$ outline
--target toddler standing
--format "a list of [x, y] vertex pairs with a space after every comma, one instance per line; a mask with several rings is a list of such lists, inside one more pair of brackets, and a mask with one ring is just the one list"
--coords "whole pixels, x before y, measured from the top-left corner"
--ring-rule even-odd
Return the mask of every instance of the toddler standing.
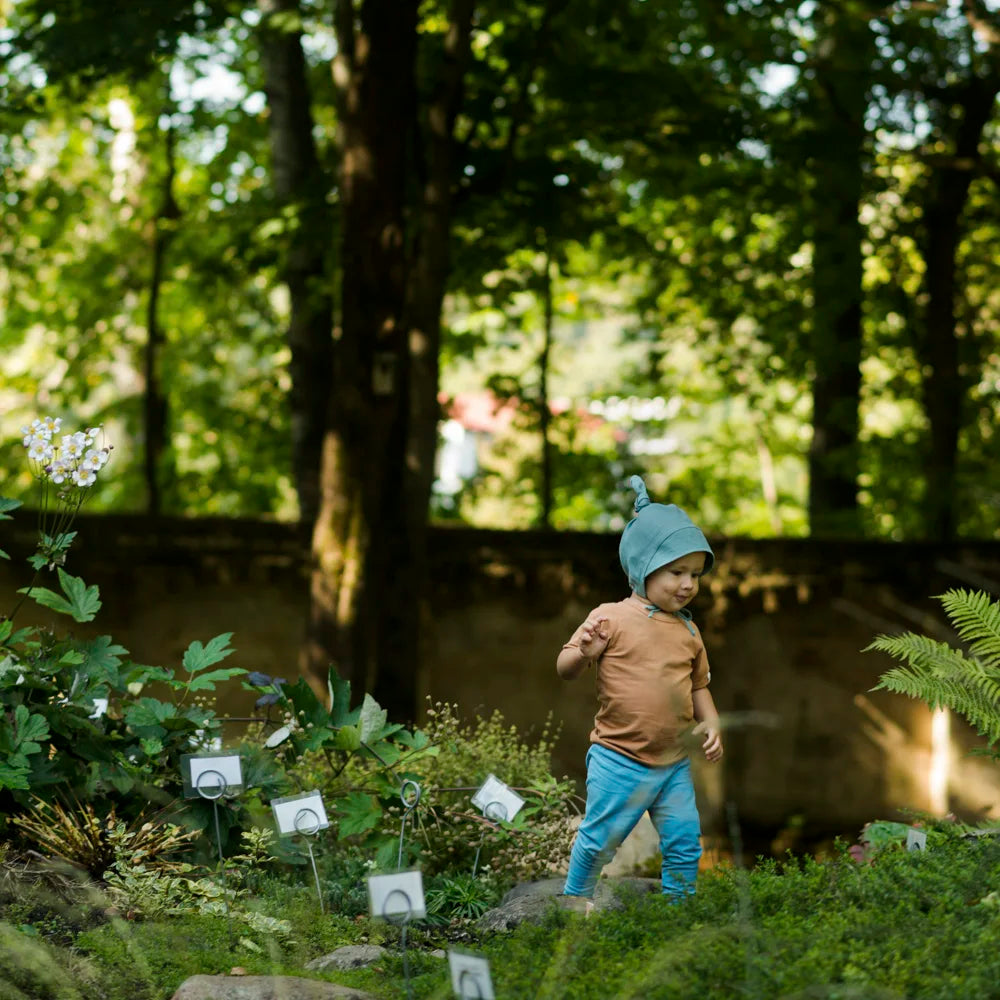
[[719, 761], [723, 752], [718, 713], [709, 690], [710, 669], [702, 638], [686, 607], [698, 592], [700, 576], [711, 569], [715, 558], [704, 535], [679, 506], [651, 503], [643, 479], [633, 475], [629, 484], [636, 493], [635, 516], [624, 529], [620, 545], [620, 560], [633, 592], [628, 599], [595, 607], [562, 649], [556, 663], [558, 674], [569, 681], [594, 665], [598, 705], [587, 758], [587, 808], [574, 842], [564, 894], [592, 898], [600, 871], [647, 810], [661, 840], [663, 894], [676, 899], [693, 891], [701, 852], [699, 820], [689, 762], [682, 738], [690, 732], [703, 737], [702, 749], [708, 761]]

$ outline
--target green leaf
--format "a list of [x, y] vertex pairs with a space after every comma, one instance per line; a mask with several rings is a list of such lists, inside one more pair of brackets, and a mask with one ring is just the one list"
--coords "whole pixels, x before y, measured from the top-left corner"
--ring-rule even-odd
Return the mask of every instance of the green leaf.
[[246, 670], [242, 668], [222, 668], [203, 674], [192, 680], [188, 686], [191, 691], [208, 690], [215, 690], [215, 686], [217, 682], [227, 680], [236, 676], [246, 674]]
[[228, 645], [233, 633], [227, 632], [216, 636], [203, 646], [201, 642], [197, 641], [192, 642], [184, 654], [182, 663], [185, 669], [191, 674], [198, 672], [213, 664], [221, 661], [235, 651]]
[[352, 792], [337, 800], [337, 812], [339, 817], [338, 830], [338, 839], [343, 839], [349, 836], [359, 834], [375, 828], [382, 818], [383, 810], [375, 796], [359, 792]]
[[330, 723], [335, 726], [352, 725], [357, 722], [360, 713], [360, 709], [350, 710], [351, 690], [351, 684], [349, 680], [341, 679], [335, 668], [331, 667], [328, 673], [328, 690], [330, 698], [330, 708], [329, 713]]
[[140, 740], [143, 751], [149, 757], [155, 757], [162, 753], [164, 746], [162, 742], [157, 738], [144, 738]]
[[47, 588], [35, 586], [31, 587], [19, 588], [18, 593], [27, 595], [38, 604], [64, 614], [72, 615], [73, 611], [72, 606], [61, 596]]
[[83, 663], [85, 659], [85, 654], [76, 649], [68, 649], [59, 658], [57, 662], [59, 666], [68, 666]]
[[79, 648], [84, 654], [85, 669], [93, 677], [105, 680], [117, 687], [119, 683], [119, 669], [121, 665], [121, 655], [127, 655], [128, 650], [112, 641], [111, 636], [103, 635], [89, 641], [79, 643]]
[[387, 718], [387, 712], [374, 700], [370, 694], [366, 693], [361, 708], [359, 722], [359, 737], [361, 742], [367, 743], [380, 733], [385, 725]]
[[9, 560], [10, 558], [9, 554], [4, 551], [5, 550], [0, 549], [0, 558]]
[[57, 572], [63, 590], [69, 599], [70, 612], [77, 622], [91, 622], [102, 605], [99, 597], [99, 588], [95, 585], [87, 587], [82, 579], [69, 574], [60, 567]]
[[43, 740], [49, 736], [49, 726], [47, 720], [42, 715], [32, 714], [25, 705], [18, 705], [15, 710], [15, 718], [16, 734], [15, 743], [20, 746], [24, 753], [38, 752], [40, 748], [36, 743], [33, 750], [27, 749], [26, 744], [30, 741]]
[[122, 683], [131, 693], [138, 694], [146, 683], [155, 682], [165, 683], [174, 688], [184, 686], [179, 682], [174, 680], [175, 675], [172, 669], [156, 666], [151, 666], [134, 663], [129, 663], [122, 677]]
[[341, 727], [335, 731], [333, 742], [334, 747], [341, 750], [351, 751], [355, 751], [359, 749], [361, 745], [360, 729], [356, 726], [352, 725]]
[[176, 707], [170, 703], [162, 702], [156, 699], [147, 697], [140, 699], [138, 703], [128, 708], [125, 713], [125, 719], [128, 725], [136, 728], [151, 727], [161, 727], [164, 721], [175, 717], [177, 713]]
[[29, 768], [26, 760], [17, 755], [9, 758], [7, 762], [0, 763], [0, 788], [7, 788], [21, 790], [26, 790], [30, 788], [28, 780]]
[[303, 729], [310, 723], [317, 728], [327, 728], [330, 723], [330, 715], [306, 681], [300, 677], [294, 685], [285, 685], [282, 690], [283, 700], [288, 702], [292, 707], [298, 723]]
[[101, 606], [99, 598], [99, 590], [96, 585], [88, 588], [81, 579], [72, 576], [59, 567], [58, 572], [61, 585], [69, 600], [44, 587], [19, 588], [18, 593], [28, 594], [39, 605], [73, 617], [78, 622], [87, 622], [92, 620]]
[[6, 497], [0, 496], [0, 520], [11, 520], [9, 512], [17, 509], [22, 506], [22, 501]]
[[0, 644], [6, 643], [13, 630], [13, 624], [11, 620], [7, 619], [0, 622]]

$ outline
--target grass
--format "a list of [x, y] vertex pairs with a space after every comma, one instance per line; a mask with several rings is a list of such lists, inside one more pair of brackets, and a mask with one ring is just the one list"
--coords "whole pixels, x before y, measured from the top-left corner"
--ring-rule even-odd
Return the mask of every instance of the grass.
[[[951, 837], [922, 853], [889, 848], [864, 865], [845, 855], [823, 862], [805, 859], [761, 863], [751, 872], [724, 867], [702, 878], [697, 896], [677, 906], [657, 896], [628, 900], [621, 910], [585, 918], [554, 908], [541, 925], [525, 925], [513, 933], [462, 942], [489, 957], [496, 994], [506, 1000], [733, 1000], [946, 1000], [1000, 996], [1000, 844], [990, 838], [972, 841]], [[304, 963], [348, 943], [383, 943], [390, 951], [370, 969], [315, 975], [392, 1000], [407, 998], [398, 929], [362, 916], [321, 915], [310, 887], [274, 878], [262, 886], [254, 905], [292, 925], [287, 939], [255, 933], [216, 917], [185, 916], [146, 922], [117, 919], [76, 932], [72, 949], [59, 948], [31, 925], [0, 926], [0, 1000], [83, 1000], [167, 1000], [184, 979], [197, 973], [223, 974], [240, 965], [250, 974], [304, 975]], [[409, 929], [408, 963], [414, 1000], [451, 997], [446, 961], [430, 954], [433, 947], [448, 947], [449, 931], [418, 925]]]

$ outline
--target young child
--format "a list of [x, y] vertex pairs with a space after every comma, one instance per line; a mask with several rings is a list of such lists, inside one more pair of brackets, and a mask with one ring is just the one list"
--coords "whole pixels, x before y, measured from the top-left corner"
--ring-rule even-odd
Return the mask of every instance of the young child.
[[698, 592], [700, 576], [711, 569], [715, 558], [704, 535], [678, 506], [651, 503], [643, 479], [633, 475], [629, 484], [636, 493], [635, 516], [624, 529], [620, 544], [620, 560], [633, 592], [628, 599], [594, 608], [560, 652], [556, 664], [559, 675], [569, 681], [594, 664], [598, 703], [587, 759], [587, 798], [585, 815], [574, 841], [564, 895], [592, 898], [600, 871], [647, 810], [660, 837], [663, 893], [675, 900], [693, 891], [701, 851], [700, 826], [687, 753], [681, 739], [691, 733], [703, 738], [701, 747], [708, 761], [719, 761], [723, 753], [718, 714], [709, 690], [710, 670], [702, 638], [686, 607]]

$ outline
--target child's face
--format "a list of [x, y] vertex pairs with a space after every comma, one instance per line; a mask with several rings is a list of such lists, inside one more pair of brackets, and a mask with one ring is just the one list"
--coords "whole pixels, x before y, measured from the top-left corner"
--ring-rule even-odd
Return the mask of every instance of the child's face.
[[647, 577], [645, 585], [647, 598], [663, 611], [678, 611], [689, 603], [698, 592], [700, 577], [704, 571], [706, 553], [698, 552], [685, 555], [661, 567]]

